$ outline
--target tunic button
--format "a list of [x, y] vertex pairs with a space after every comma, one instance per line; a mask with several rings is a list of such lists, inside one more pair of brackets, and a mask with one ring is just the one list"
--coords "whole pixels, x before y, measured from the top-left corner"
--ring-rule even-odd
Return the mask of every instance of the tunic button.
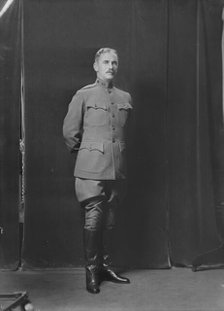
[[115, 142], [115, 139], [113, 137], [112, 142]]
[[113, 113], [112, 115], [113, 119], [115, 116]]
[[115, 102], [111, 102], [111, 105], [115, 104], [113, 103]]

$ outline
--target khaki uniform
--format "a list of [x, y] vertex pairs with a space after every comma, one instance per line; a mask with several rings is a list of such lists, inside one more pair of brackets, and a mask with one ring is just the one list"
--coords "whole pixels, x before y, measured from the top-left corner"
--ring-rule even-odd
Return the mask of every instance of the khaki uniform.
[[76, 178], [76, 192], [77, 198], [84, 212], [84, 244], [86, 264], [86, 278], [87, 290], [93, 293], [98, 293], [99, 279], [102, 275], [105, 280], [112, 280], [121, 283], [129, 283], [129, 280], [118, 275], [111, 269], [111, 260], [108, 252], [109, 248], [107, 244], [112, 241], [111, 234], [115, 225], [115, 212], [124, 190], [124, 183], [126, 175], [125, 147], [126, 125], [132, 108], [131, 101], [131, 96], [126, 92], [112, 86], [108, 87], [105, 83], [97, 79], [96, 83], [85, 87], [78, 91], [73, 98], [69, 106], [68, 112], [64, 120], [63, 133], [67, 146], [71, 152], [78, 152], [75, 167], [74, 174]]
[[73, 98], [69, 106], [68, 112], [64, 120], [63, 133], [67, 146], [71, 152], [78, 151], [75, 168], [74, 176], [81, 178], [95, 180], [109, 180], [124, 179], [126, 176], [125, 146], [126, 127], [129, 116], [132, 109], [130, 94], [119, 89], [113, 86], [107, 88], [105, 83], [98, 79], [95, 83], [87, 86], [78, 91]]

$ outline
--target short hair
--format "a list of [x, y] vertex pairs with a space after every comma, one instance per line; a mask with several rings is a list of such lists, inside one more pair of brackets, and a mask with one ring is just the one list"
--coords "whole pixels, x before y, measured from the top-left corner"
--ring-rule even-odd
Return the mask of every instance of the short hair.
[[118, 54], [116, 50], [111, 48], [105, 47], [106, 48], [101, 48], [96, 52], [95, 57], [95, 62], [98, 61], [99, 58], [101, 54], [112, 52], [117, 56], [118, 59]]

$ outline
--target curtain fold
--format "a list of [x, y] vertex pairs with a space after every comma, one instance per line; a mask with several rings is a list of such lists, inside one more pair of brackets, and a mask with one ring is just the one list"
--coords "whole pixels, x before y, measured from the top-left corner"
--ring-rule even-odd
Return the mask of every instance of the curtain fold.
[[168, 112], [169, 124], [168, 128], [169, 134], [169, 142], [170, 180], [169, 184], [170, 202], [170, 239], [171, 259], [174, 265], [190, 265], [195, 256], [217, 246], [218, 240], [215, 218], [215, 201], [213, 183], [213, 160], [214, 150], [213, 146], [214, 136], [214, 123], [218, 119], [214, 114], [215, 106], [220, 105], [220, 93], [216, 94], [217, 88], [221, 83], [219, 70], [220, 64], [220, 35], [219, 24], [216, 19], [220, 6], [212, 9], [209, 1], [180, 1], [170, 0], [170, 30], [169, 85]]
[[[223, 61], [224, 57], [223, 44], [223, 6], [222, 2], [217, 2], [211, 6], [209, 0], [202, 3], [203, 18], [205, 33], [204, 45], [206, 50], [206, 76], [207, 82], [205, 92], [209, 109], [209, 116], [210, 132], [211, 146], [210, 150], [211, 154], [213, 179], [214, 203], [217, 231], [220, 246], [217, 248], [212, 248], [206, 252], [201, 254], [194, 259], [193, 264], [193, 269], [196, 271], [211, 268], [224, 267], [224, 142], [223, 119]], [[217, 24], [215, 28], [213, 21], [216, 17]]]
[[21, 80], [20, 73], [21, 45], [21, 1], [16, 0], [12, 1], [5, 1], [1, 0], [0, 3], [0, 90], [0, 225], [2, 228], [2, 233], [0, 236], [0, 269], [14, 269], [19, 264], [19, 224], [18, 213], [20, 201], [19, 196], [20, 155], [19, 150], [20, 128], [20, 84]]

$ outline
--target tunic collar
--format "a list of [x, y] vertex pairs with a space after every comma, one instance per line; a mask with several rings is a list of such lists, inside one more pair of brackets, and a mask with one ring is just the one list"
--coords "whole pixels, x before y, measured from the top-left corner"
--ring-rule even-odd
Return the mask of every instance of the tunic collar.
[[96, 80], [96, 84], [97, 84], [107, 89], [112, 89], [113, 87], [113, 81], [107, 82], [102, 80], [98, 78]]

